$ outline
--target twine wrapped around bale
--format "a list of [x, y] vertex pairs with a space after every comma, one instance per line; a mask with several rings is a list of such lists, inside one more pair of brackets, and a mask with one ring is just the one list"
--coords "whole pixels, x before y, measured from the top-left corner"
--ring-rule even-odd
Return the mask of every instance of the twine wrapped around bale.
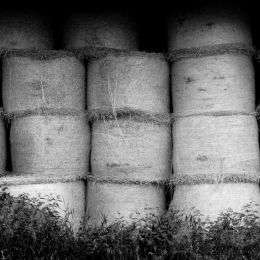
[[82, 111], [86, 108], [85, 87], [85, 71], [84, 66], [72, 53], [60, 52], [36, 52], [25, 52], [7, 53], [2, 63], [3, 71], [2, 79], [3, 97], [3, 104], [6, 112], [13, 113], [25, 110], [33, 110], [42, 107], [47, 108], [70, 109]]
[[90, 60], [88, 64], [88, 85], [88, 92], [87, 99], [88, 106], [89, 110], [96, 109], [110, 110], [123, 109], [126, 107], [133, 109], [145, 110], [154, 113], [168, 113], [170, 110], [169, 71], [168, 64], [163, 55], [155, 54], [148, 54], [140, 52], [129, 52], [129, 53], [115, 55], [113, 54], [108, 55], [103, 58]]
[[13, 49], [52, 49], [54, 45], [54, 41], [48, 23], [44, 17], [40, 15], [27, 12], [6, 12], [1, 11], [0, 18], [0, 50]]
[[[184, 216], [191, 215], [204, 221], [208, 219], [210, 221], [216, 220], [220, 213], [226, 211], [230, 209], [236, 212], [241, 212], [243, 207], [251, 203], [253, 203], [254, 210], [260, 215], [260, 191], [258, 183], [222, 183], [220, 184], [212, 184], [186, 185], [177, 186], [175, 189], [173, 199], [170, 206], [178, 210], [182, 211]], [[197, 209], [201, 215], [197, 215]]]
[[108, 110], [104, 110], [100, 109], [89, 110], [87, 113], [88, 120], [91, 122], [97, 121], [99, 120], [103, 121], [110, 120], [115, 120], [121, 118], [126, 118], [140, 122], [151, 122], [155, 124], [162, 125], [170, 126], [171, 122], [171, 115], [168, 113], [152, 113], [148, 111], [133, 109], [127, 107], [123, 109], [117, 109], [113, 111], [112, 109]]
[[171, 171], [171, 128], [166, 125], [160, 125], [149, 122], [142, 122], [125, 118], [117, 118], [119, 119], [104, 121], [95, 121], [92, 126], [92, 140], [91, 163], [92, 172], [94, 176], [111, 178], [115, 178], [131, 180], [134, 179], [145, 180], [149, 179], [154, 180], [168, 179]]
[[229, 111], [241, 111], [252, 112], [255, 108], [255, 93], [254, 88], [255, 84], [254, 69], [251, 59], [246, 56], [235, 56], [227, 54], [224, 55], [212, 56], [200, 58], [182, 60], [174, 63], [171, 70], [172, 76], [173, 110], [176, 113], [188, 114], [193, 113], [216, 111], [222, 110]]
[[179, 119], [174, 122], [173, 127], [173, 169], [175, 174], [180, 175], [186, 175], [207, 174], [213, 176], [225, 177], [230, 172], [245, 174], [247, 172], [255, 172], [257, 175], [259, 171], [259, 154], [257, 124], [256, 120], [254, 116], [244, 115], [231, 115], [226, 117], [199, 116]]
[[84, 117], [73, 116], [69, 115], [65, 116], [55, 116], [51, 115], [39, 116], [30, 116], [17, 118], [12, 122], [10, 135], [11, 147], [12, 166], [14, 172], [42, 174], [47, 175], [63, 175], [69, 172], [77, 174], [78, 173], [86, 173], [89, 169], [90, 133], [89, 127]]
[[188, 11], [173, 15], [168, 24], [168, 50], [170, 51], [178, 49], [206, 46], [219, 44], [236, 43], [242, 43], [248, 45], [252, 44], [252, 40], [249, 20], [243, 8], [236, 5], [232, 6], [226, 3], [224, 4], [209, 3], [202, 8], [192, 9]]
[[127, 184], [105, 183], [93, 182], [89, 181], [87, 188], [87, 207], [86, 216], [88, 219], [88, 225], [100, 225], [105, 217], [108, 224], [113, 222], [119, 219], [123, 219], [126, 223], [130, 223], [142, 218], [149, 214], [160, 215], [164, 213], [165, 207], [165, 203], [164, 188], [151, 185], [144, 185], [146, 186], [139, 185]]
[[46, 176], [41, 176], [41, 178], [35, 178], [35, 176], [28, 175], [18, 176], [6, 176], [0, 178], [0, 186], [6, 186], [8, 191], [11, 195], [16, 196], [25, 193], [31, 198], [36, 198], [40, 200], [45, 203], [54, 202], [48, 200], [52, 197], [57, 200], [58, 206], [57, 210], [61, 217], [65, 217], [66, 211], [69, 213], [73, 213], [69, 216], [69, 220], [75, 233], [79, 230], [81, 222], [85, 215], [85, 200], [86, 188], [84, 182], [79, 175], [77, 179], [71, 174], [58, 179], [53, 178], [51, 179]]
[[109, 12], [111, 13], [79, 13], [71, 14], [68, 18], [65, 26], [63, 44], [67, 49], [77, 49], [87, 47], [102, 47], [119, 49], [138, 50], [138, 42], [137, 35], [133, 21], [129, 18], [127, 14], [119, 14]]
[[230, 43], [228, 44], [219, 44], [199, 47], [183, 48], [178, 49], [171, 51], [167, 54], [166, 55], [167, 59], [171, 62], [177, 62], [177, 61], [185, 59], [198, 58], [210, 56], [214, 56], [227, 54], [235, 56], [240, 56], [242, 55], [250, 57], [256, 56], [257, 52], [254, 46], [252, 45], [246, 45], [242, 43]]

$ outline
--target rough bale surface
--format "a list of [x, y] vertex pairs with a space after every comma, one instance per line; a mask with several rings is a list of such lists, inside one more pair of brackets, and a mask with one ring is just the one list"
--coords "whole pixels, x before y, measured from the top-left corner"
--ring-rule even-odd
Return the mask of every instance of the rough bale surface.
[[134, 53], [115, 55], [112, 54], [100, 59], [93, 59], [89, 61], [87, 74], [88, 76], [88, 90], [87, 101], [89, 109], [121, 109], [127, 107], [134, 109], [146, 110], [155, 113], [166, 113], [170, 111], [169, 69], [168, 64], [163, 56], [154, 54]]
[[101, 47], [120, 49], [137, 50], [138, 48], [138, 43], [137, 34], [133, 23], [127, 16], [123, 14], [109, 13], [78, 13], [76, 14], [72, 14], [68, 19], [64, 31], [64, 36], [63, 43], [65, 48]]
[[188, 175], [205, 174], [222, 178], [231, 173], [240, 174], [244, 174], [250, 172], [258, 175], [259, 169], [259, 160], [258, 129], [256, 120], [254, 116], [242, 115], [236, 115], [232, 116], [221, 116], [217, 117], [211, 116], [197, 116], [177, 119], [173, 125], [173, 169], [175, 174], [180, 175]]
[[54, 42], [47, 23], [43, 17], [37, 14], [22, 12], [1, 12], [0, 17], [0, 49], [33, 49], [31, 48], [40, 49], [52, 49], [54, 45]]
[[5, 110], [10, 113], [26, 110], [32, 110], [40, 107], [49, 108], [59, 108], [79, 110], [83, 110], [86, 108], [85, 91], [85, 70], [83, 65], [77, 58], [70, 56], [44, 60], [18, 56], [13, 57], [8, 57], [3, 59], [3, 73], [2, 78], [3, 98], [3, 102]]
[[71, 222], [73, 230], [76, 232], [78, 231], [80, 224], [84, 217], [85, 213], [85, 185], [84, 181], [78, 181], [76, 182], [68, 182], [64, 183], [60, 182], [54, 183], [25, 184], [19, 185], [9, 185], [7, 190], [10, 194], [14, 196], [18, 196], [23, 193], [27, 193], [29, 197], [37, 198], [46, 203], [48, 203], [48, 196], [51, 196], [59, 200], [58, 203], [59, 207], [58, 211], [61, 217], [65, 217], [65, 211], [73, 213], [70, 215], [69, 220]]
[[136, 219], [140, 219], [149, 214], [159, 215], [163, 213], [165, 209], [165, 201], [164, 188], [151, 185], [144, 185], [146, 186], [138, 185], [121, 184], [107, 183], [99, 183], [89, 182], [87, 189], [87, 217], [89, 218], [88, 223], [90, 225], [100, 225], [105, 215], [109, 224], [120, 218], [129, 223]]
[[228, 183], [224, 184], [211, 184], [189, 185], [177, 186], [175, 189], [173, 199], [170, 206], [183, 211], [184, 215], [196, 215], [196, 210], [199, 210], [202, 215], [201, 219], [205, 220], [207, 217], [211, 220], [216, 220], [218, 215], [222, 212], [228, 210], [229, 208], [237, 212], [241, 212], [243, 207], [251, 202], [259, 206], [254, 205], [254, 210], [256, 210], [258, 215], [260, 215], [260, 194], [259, 185], [255, 183]]
[[89, 127], [85, 118], [74, 116], [29, 116], [15, 119], [12, 123], [10, 136], [11, 146], [12, 167], [14, 172], [21, 173], [30, 173], [50, 175], [61, 175], [66, 174], [66, 172], [76, 173], [80, 172], [86, 173], [89, 169], [90, 133]]
[[149, 122], [140, 122], [128, 119], [120, 118], [120, 119], [104, 121], [94, 121], [92, 128], [92, 140], [91, 163], [92, 172], [95, 176], [102, 177], [109, 177], [130, 180], [134, 179], [145, 180], [156, 180], [167, 179], [171, 171], [171, 128], [164, 125], [159, 125]]
[[197, 10], [191, 10], [173, 15], [168, 24], [168, 49], [169, 51], [177, 49], [186, 48], [198, 47], [217, 44], [233, 43], [237, 42], [247, 44], [251, 44], [252, 40], [249, 22], [243, 11], [243, 9], [238, 6], [232, 6], [216, 4], [211, 3], [203, 8], [197, 8]]
[[0, 173], [4, 172], [5, 171], [6, 163], [7, 154], [6, 145], [7, 144], [6, 139], [6, 130], [5, 125], [2, 118], [0, 118]]
[[181, 60], [173, 64], [171, 70], [172, 76], [173, 110], [176, 114], [188, 115], [187, 114], [222, 110], [229, 111], [240, 111], [251, 112], [255, 110], [255, 80], [254, 69], [251, 58], [245, 55], [239, 56], [226, 54], [226, 55], [213, 56]]

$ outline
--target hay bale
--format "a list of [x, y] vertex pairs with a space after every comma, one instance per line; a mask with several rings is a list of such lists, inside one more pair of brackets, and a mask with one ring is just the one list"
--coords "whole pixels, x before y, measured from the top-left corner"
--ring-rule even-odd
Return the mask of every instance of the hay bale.
[[183, 118], [175, 121], [173, 125], [173, 166], [174, 174], [181, 175], [194, 175], [203, 174], [216, 177], [216, 179], [221, 179], [230, 174], [246, 174], [250, 172], [255, 175], [259, 175], [259, 163], [258, 129], [256, 120], [254, 116], [242, 115], [236, 115], [232, 116], [221, 116], [217, 117], [209, 116], [198, 116]]
[[80, 223], [83, 219], [85, 215], [85, 185], [84, 181], [78, 181], [76, 182], [69, 182], [45, 183], [31, 184], [13, 185], [9, 185], [7, 190], [10, 194], [14, 196], [18, 196], [25, 193], [31, 198], [36, 198], [40, 199], [43, 203], [54, 202], [52, 201], [48, 201], [48, 196], [54, 197], [57, 200], [59, 208], [57, 210], [61, 217], [65, 217], [66, 212], [72, 212], [69, 218], [70, 223], [71, 222], [74, 232], [79, 231]]
[[234, 5], [232, 6], [225, 3], [225, 5], [221, 4], [214, 4], [210, 3], [202, 8], [181, 12], [172, 16], [169, 20], [168, 29], [168, 50], [171, 51], [178, 49], [198, 47], [220, 44], [233, 43], [242, 43], [248, 45], [252, 45], [252, 37], [249, 22], [243, 8]]
[[7, 150], [6, 143], [7, 145], [6, 138], [6, 130], [5, 125], [2, 118], [0, 118], [0, 173], [3, 173], [5, 171], [7, 155]]
[[134, 52], [129, 54], [114, 55], [112, 54], [100, 59], [94, 59], [89, 62], [87, 71], [88, 79], [87, 78], [88, 92], [87, 97], [88, 109], [106, 109], [113, 110], [125, 108], [144, 110], [155, 113], [168, 113], [170, 109], [169, 73], [168, 64], [163, 56], [159, 55], [137, 53]]
[[254, 69], [251, 58], [247, 56], [240, 56], [225, 54], [227, 55], [221, 55], [190, 59], [185, 59], [174, 63], [171, 70], [172, 76], [171, 86], [172, 84], [173, 109], [174, 113], [184, 115], [196, 113], [215, 111], [236, 111], [253, 112], [255, 109], [255, 80]]
[[13, 171], [19, 173], [27, 173], [51, 175], [62, 175], [68, 172], [77, 174], [78, 173], [85, 173], [89, 171], [89, 165], [90, 135], [90, 130], [85, 118], [74, 116], [30, 116], [18, 118], [13, 121], [11, 125], [10, 142], [11, 140], [11, 154]]
[[168, 126], [155, 124], [151, 122], [140, 122], [125, 118], [120, 118], [115, 120], [101, 121], [94, 121], [92, 128], [92, 139], [91, 166], [93, 175], [100, 177], [110, 177], [118, 179], [131, 180], [135, 179], [148, 181], [157, 180], [168, 179], [171, 171], [171, 153], [172, 149], [171, 142], [171, 128]]
[[72, 14], [67, 20], [64, 31], [64, 35], [63, 44], [65, 48], [69, 49], [73, 48], [96, 47], [101, 47], [118, 49], [137, 50], [138, 48], [138, 42], [137, 35], [134, 24], [131, 20], [127, 14], [111, 13], [78, 13]]
[[171, 205], [170, 207], [173, 207], [181, 211], [186, 215], [192, 214], [190, 215], [196, 216], [196, 210], [199, 210], [202, 215], [200, 218], [205, 221], [207, 217], [212, 221], [216, 220], [218, 215], [222, 212], [226, 211], [230, 209], [237, 212], [241, 212], [243, 211], [242, 207], [252, 202], [259, 205], [252, 205], [254, 210], [256, 210], [258, 215], [260, 216], [260, 194], [259, 185], [255, 183], [227, 183], [225, 184], [204, 184], [187, 186], [185, 185], [176, 187]]
[[87, 216], [89, 225], [100, 225], [102, 222], [104, 216], [105, 216], [109, 224], [119, 219], [120, 218], [128, 223], [144, 217], [151, 214], [160, 215], [165, 211], [165, 201], [164, 190], [163, 188], [150, 185], [141, 186], [141, 185], [118, 184], [110, 183], [99, 183], [89, 182], [87, 188]]
[[80, 110], [84, 110], [86, 106], [85, 95], [85, 71], [84, 66], [77, 58], [70, 56], [66, 56], [58, 58], [43, 60], [39, 58], [36, 59], [28, 57], [14, 56], [3, 58], [3, 73], [2, 77], [3, 99], [3, 104], [6, 111], [10, 113], [19, 112], [19, 111], [36, 109], [41, 107], [46, 108], [56, 108]]
[[51, 34], [46, 18], [42, 16], [35, 13], [23, 12], [3, 12], [2, 10], [0, 17], [0, 49], [34, 49], [32, 48], [41, 49], [52, 49], [54, 46], [54, 41]]

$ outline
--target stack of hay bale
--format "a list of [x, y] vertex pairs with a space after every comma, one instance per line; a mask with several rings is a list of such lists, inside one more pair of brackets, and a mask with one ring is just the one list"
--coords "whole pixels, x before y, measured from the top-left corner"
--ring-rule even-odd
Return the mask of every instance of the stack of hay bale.
[[144, 54], [137, 51], [138, 47], [136, 33], [130, 21], [125, 17], [110, 13], [105, 15], [96, 16], [80, 15], [72, 16], [69, 25], [65, 31], [69, 34], [64, 37], [64, 44], [66, 48], [77, 49], [82, 52], [87, 52], [89, 48], [96, 48], [95, 57], [90, 58], [87, 65], [87, 105], [92, 125], [91, 175], [88, 179], [87, 196], [87, 215], [90, 225], [98, 225], [106, 218], [109, 224], [118, 218], [122, 218], [127, 221], [132, 221], [137, 218], [141, 218], [150, 213], [158, 215], [163, 212], [165, 205], [164, 187], [159, 184], [168, 179], [170, 172], [171, 138], [169, 122], [167, 115], [169, 111], [169, 77], [168, 64], [162, 55], [150, 54]]
[[85, 201], [85, 185], [81, 178], [89, 169], [90, 131], [86, 120], [83, 116], [85, 109], [85, 69], [83, 63], [70, 53], [44, 50], [53, 48], [54, 43], [49, 30], [41, 16], [34, 16], [26, 14], [9, 14], [0, 20], [1, 49], [4, 53], [2, 60], [2, 80], [3, 106], [8, 118], [11, 118], [11, 131], [10, 135], [11, 151], [12, 175], [3, 177], [1, 181], [8, 185], [10, 193], [15, 195], [25, 192], [32, 196], [44, 197], [50, 195], [61, 198], [60, 206], [63, 216], [67, 210], [75, 212], [70, 217], [74, 230], [78, 229], [80, 220], [84, 217]]
[[[172, 87], [174, 120], [173, 127], [173, 180], [177, 184], [172, 202], [172, 206], [182, 210], [187, 214], [196, 214], [192, 208], [198, 209], [205, 218], [216, 219], [218, 214], [230, 208], [236, 211], [241, 211], [241, 207], [252, 202], [260, 204], [260, 194], [258, 182], [259, 176], [259, 162], [258, 129], [254, 113], [255, 109], [254, 72], [251, 56], [251, 48], [252, 40], [249, 25], [241, 9], [234, 10], [234, 7], [207, 6], [203, 9], [190, 11], [174, 17], [169, 24], [169, 49], [173, 62], [171, 71], [172, 75]], [[255, 210], [260, 210], [256, 205]]]

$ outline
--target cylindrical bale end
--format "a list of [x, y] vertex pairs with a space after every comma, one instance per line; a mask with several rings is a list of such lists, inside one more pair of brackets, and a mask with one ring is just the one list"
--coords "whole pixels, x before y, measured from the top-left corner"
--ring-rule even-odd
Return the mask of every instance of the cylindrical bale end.
[[[227, 212], [230, 208], [233, 212], [237, 212], [239, 213], [243, 212], [243, 207], [251, 203], [252, 205], [252, 209], [257, 211], [256, 215], [260, 216], [260, 191], [258, 183], [222, 183], [220, 184], [211, 184], [189, 185], [177, 186], [175, 189], [173, 199], [171, 203], [171, 208], [178, 210], [185, 216], [191, 215], [205, 221], [208, 217], [208, 220], [213, 221], [217, 219], [222, 212]], [[195, 211], [199, 211], [200, 215]]]
[[252, 37], [249, 22], [245, 13], [242, 8], [225, 4], [220, 5], [214, 4], [209, 4], [202, 8], [189, 10], [174, 14], [169, 18], [168, 27], [168, 50], [173, 51], [178, 49], [200, 47], [220, 44], [241, 43], [247, 45], [252, 45]]
[[226, 54], [214, 56], [201, 57], [179, 60], [173, 64], [171, 69], [172, 81], [171, 83], [172, 87], [173, 109], [174, 113], [184, 115], [203, 112], [226, 111], [234, 111], [253, 112], [255, 109], [255, 74], [253, 64], [251, 58], [245, 55], [238, 55]]
[[52, 49], [54, 45], [54, 41], [50, 27], [46, 18], [39, 14], [26, 12], [14, 12], [2, 11], [0, 17], [0, 48], [7, 49]]
[[92, 140], [91, 163], [92, 172], [95, 176], [114, 179], [131, 180], [155, 181], [168, 179], [171, 171], [171, 152], [172, 148], [171, 143], [171, 130], [169, 126], [163, 125], [158, 125], [151, 122], [139, 122], [134, 120], [121, 118], [121, 119], [102, 121], [94, 121], [92, 128]]
[[40, 108], [69, 109], [81, 111], [85, 110], [86, 106], [85, 89], [85, 72], [84, 65], [76, 58], [72, 56], [56, 57], [44, 60], [39, 58], [35, 58], [16, 56], [3, 58], [2, 66], [3, 66], [2, 86], [3, 92], [3, 104], [6, 112], [11, 113], [20, 112], [26, 110], [32, 110]]
[[83, 223], [85, 214], [85, 185], [84, 181], [76, 181], [74, 182], [68, 182], [44, 183], [33, 184], [9, 185], [7, 191], [13, 196], [18, 196], [22, 194], [27, 194], [29, 198], [34, 198], [38, 199], [47, 205], [51, 202], [52, 203], [54, 202], [48, 200], [53, 197], [58, 204], [57, 210], [60, 217], [64, 218], [67, 213], [69, 217], [68, 219], [75, 234]]
[[87, 77], [88, 93], [87, 97], [88, 109], [110, 109], [122, 109], [127, 108], [148, 111], [152, 113], [168, 113], [170, 109], [169, 71], [169, 65], [163, 56], [159, 55], [135, 53], [116, 55], [110, 54], [103, 58], [91, 60], [88, 65]]
[[234, 115], [232, 116], [201, 116], [182, 118], [175, 121], [173, 125], [173, 166], [174, 174], [190, 176], [201, 175], [208, 176], [210, 180], [216, 178], [221, 179], [233, 174], [241, 175], [245, 175], [249, 172], [255, 175], [258, 174], [260, 165], [259, 158], [258, 131], [257, 123], [254, 116], [242, 115]]
[[87, 47], [110, 48], [119, 49], [134, 50], [138, 50], [138, 44], [137, 33], [133, 21], [126, 15], [115, 13], [104, 12], [106, 13], [81, 13], [73, 14], [69, 17], [65, 26], [63, 44], [65, 48], [69, 49], [73, 48], [74, 49]]
[[99, 183], [89, 182], [87, 190], [87, 211], [88, 225], [94, 226], [95, 225], [101, 225], [105, 217], [107, 225], [119, 220], [124, 221], [129, 224], [138, 220], [140, 220], [148, 216], [158, 216], [164, 213], [165, 207], [165, 201], [164, 188], [150, 185], [141, 185], [106, 183]]
[[42, 116], [36, 115], [34, 116], [28, 116], [15, 119], [11, 125], [10, 141], [11, 143], [11, 154], [13, 171], [19, 173], [31, 173], [41, 175], [52, 175], [61, 176], [69, 173], [74, 174], [89, 172], [90, 133], [90, 130], [85, 118], [76, 116]]

